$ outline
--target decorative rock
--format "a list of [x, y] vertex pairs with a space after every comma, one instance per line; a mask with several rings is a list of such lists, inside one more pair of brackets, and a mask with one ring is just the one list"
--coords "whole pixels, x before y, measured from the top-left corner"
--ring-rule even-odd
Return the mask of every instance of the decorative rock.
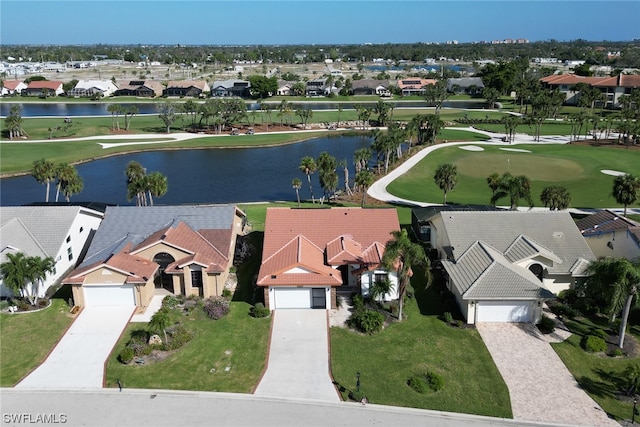
[[157, 344], [160, 345], [162, 344], [162, 340], [159, 335], [155, 334], [150, 336], [148, 343], [149, 345], [153, 345]]

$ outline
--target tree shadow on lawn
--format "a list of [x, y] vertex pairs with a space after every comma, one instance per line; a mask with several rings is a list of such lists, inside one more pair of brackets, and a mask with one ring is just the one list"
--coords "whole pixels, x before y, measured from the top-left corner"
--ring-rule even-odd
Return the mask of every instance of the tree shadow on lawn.
[[[595, 380], [591, 378], [586, 376], [579, 377], [581, 378], [576, 379], [578, 383], [585, 391], [591, 395], [597, 396], [601, 398], [615, 398], [618, 391], [614, 385], [605, 383], [605, 382]], [[595, 370], [596, 374], [601, 378], [606, 378], [607, 380], [611, 380], [611, 378], [606, 376], [606, 373], [600, 370]]]
[[259, 302], [264, 302], [264, 298], [262, 289], [256, 285], [256, 281], [260, 266], [262, 253], [262, 247], [264, 239], [264, 232], [254, 231], [245, 236], [238, 238], [239, 244], [244, 241], [248, 251], [247, 257], [241, 263], [236, 266], [237, 286], [232, 298], [232, 301], [246, 302], [252, 305]]

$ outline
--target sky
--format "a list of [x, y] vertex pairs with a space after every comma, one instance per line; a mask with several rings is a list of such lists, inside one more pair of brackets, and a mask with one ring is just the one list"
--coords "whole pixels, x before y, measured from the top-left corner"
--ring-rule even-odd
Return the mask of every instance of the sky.
[[77, 0], [67, 1], [45, 0], [0, 0], [0, 44], [68, 45], [73, 44], [152, 44], [217, 45], [337, 44], [444, 42], [456, 40], [460, 43], [524, 38], [533, 41], [555, 40], [626, 41], [640, 38], [640, 0], [493, 0], [449, 0], [445, 1], [427, 0], [400, 1], [376, 0], [344, 1], [340, 0], [306, 1], [237, 0], [233, 1], [201, 0], [190, 1], [162, 0]]

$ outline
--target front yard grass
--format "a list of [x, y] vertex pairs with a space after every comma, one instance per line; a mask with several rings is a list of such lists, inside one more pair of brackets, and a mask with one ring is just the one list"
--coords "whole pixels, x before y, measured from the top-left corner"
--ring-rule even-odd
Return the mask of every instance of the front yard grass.
[[[605, 412], [619, 420], [630, 419], [633, 411], [633, 399], [624, 395], [624, 391], [629, 384], [624, 372], [628, 367], [640, 363], [640, 356], [615, 358], [602, 354], [594, 354], [588, 353], [581, 348], [580, 343], [582, 336], [593, 328], [608, 329], [607, 321], [603, 318], [593, 319], [580, 318], [573, 320], [565, 320], [565, 324], [573, 334], [564, 342], [552, 344], [553, 348], [579, 384], [602, 408]], [[633, 332], [633, 336], [625, 339], [638, 339], [638, 330], [637, 325], [628, 329], [627, 333]]]
[[[449, 326], [438, 318], [442, 305], [440, 293], [433, 288], [416, 292], [416, 299], [411, 300], [405, 307], [407, 319], [400, 323], [394, 323], [378, 333], [371, 336], [360, 334], [347, 329], [331, 327], [331, 356], [333, 376], [343, 394], [343, 399], [348, 400], [349, 391], [356, 391], [356, 373], [360, 372], [360, 391], [364, 393], [370, 403], [474, 414], [505, 418], [513, 418], [508, 390], [477, 330], [470, 328], [458, 328]], [[424, 374], [427, 370], [434, 371], [444, 379], [444, 388], [437, 392], [418, 393], [407, 385], [409, 378], [415, 375]]]
[[0, 387], [12, 387], [44, 361], [56, 342], [60, 339], [73, 320], [68, 314], [69, 309], [64, 299], [54, 298], [51, 306], [38, 312], [21, 314], [0, 314]]
[[[231, 312], [220, 320], [210, 320], [201, 309], [196, 308], [190, 316], [174, 315], [173, 320], [178, 320], [194, 334], [193, 339], [163, 360], [152, 364], [142, 365], [125, 365], [118, 361], [118, 356], [130, 338], [132, 332], [139, 329], [146, 329], [147, 323], [130, 323], [108, 359], [106, 374], [106, 387], [116, 387], [118, 378], [123, 387], [137, 388], [189, 390], [250, 393], [258, 381], [265, 365], [270, 327], [270, 318], [256, 319], [249, 315], [250, 305], [244, 302], [231, 302]], [[230, 366], [229, 372], [225, 372], [226, 366]]]

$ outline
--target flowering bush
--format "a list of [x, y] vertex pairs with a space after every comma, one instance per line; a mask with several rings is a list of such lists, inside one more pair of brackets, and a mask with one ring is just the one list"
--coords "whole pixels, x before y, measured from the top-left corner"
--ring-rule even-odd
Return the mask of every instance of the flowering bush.
[[217, 320], [225, 316], [229, 312], [230, 308], [228, 300], [220, 297], [216, 297], [207, 299], [204, 305], [203, 309], [208, 316], [212, 319]]

